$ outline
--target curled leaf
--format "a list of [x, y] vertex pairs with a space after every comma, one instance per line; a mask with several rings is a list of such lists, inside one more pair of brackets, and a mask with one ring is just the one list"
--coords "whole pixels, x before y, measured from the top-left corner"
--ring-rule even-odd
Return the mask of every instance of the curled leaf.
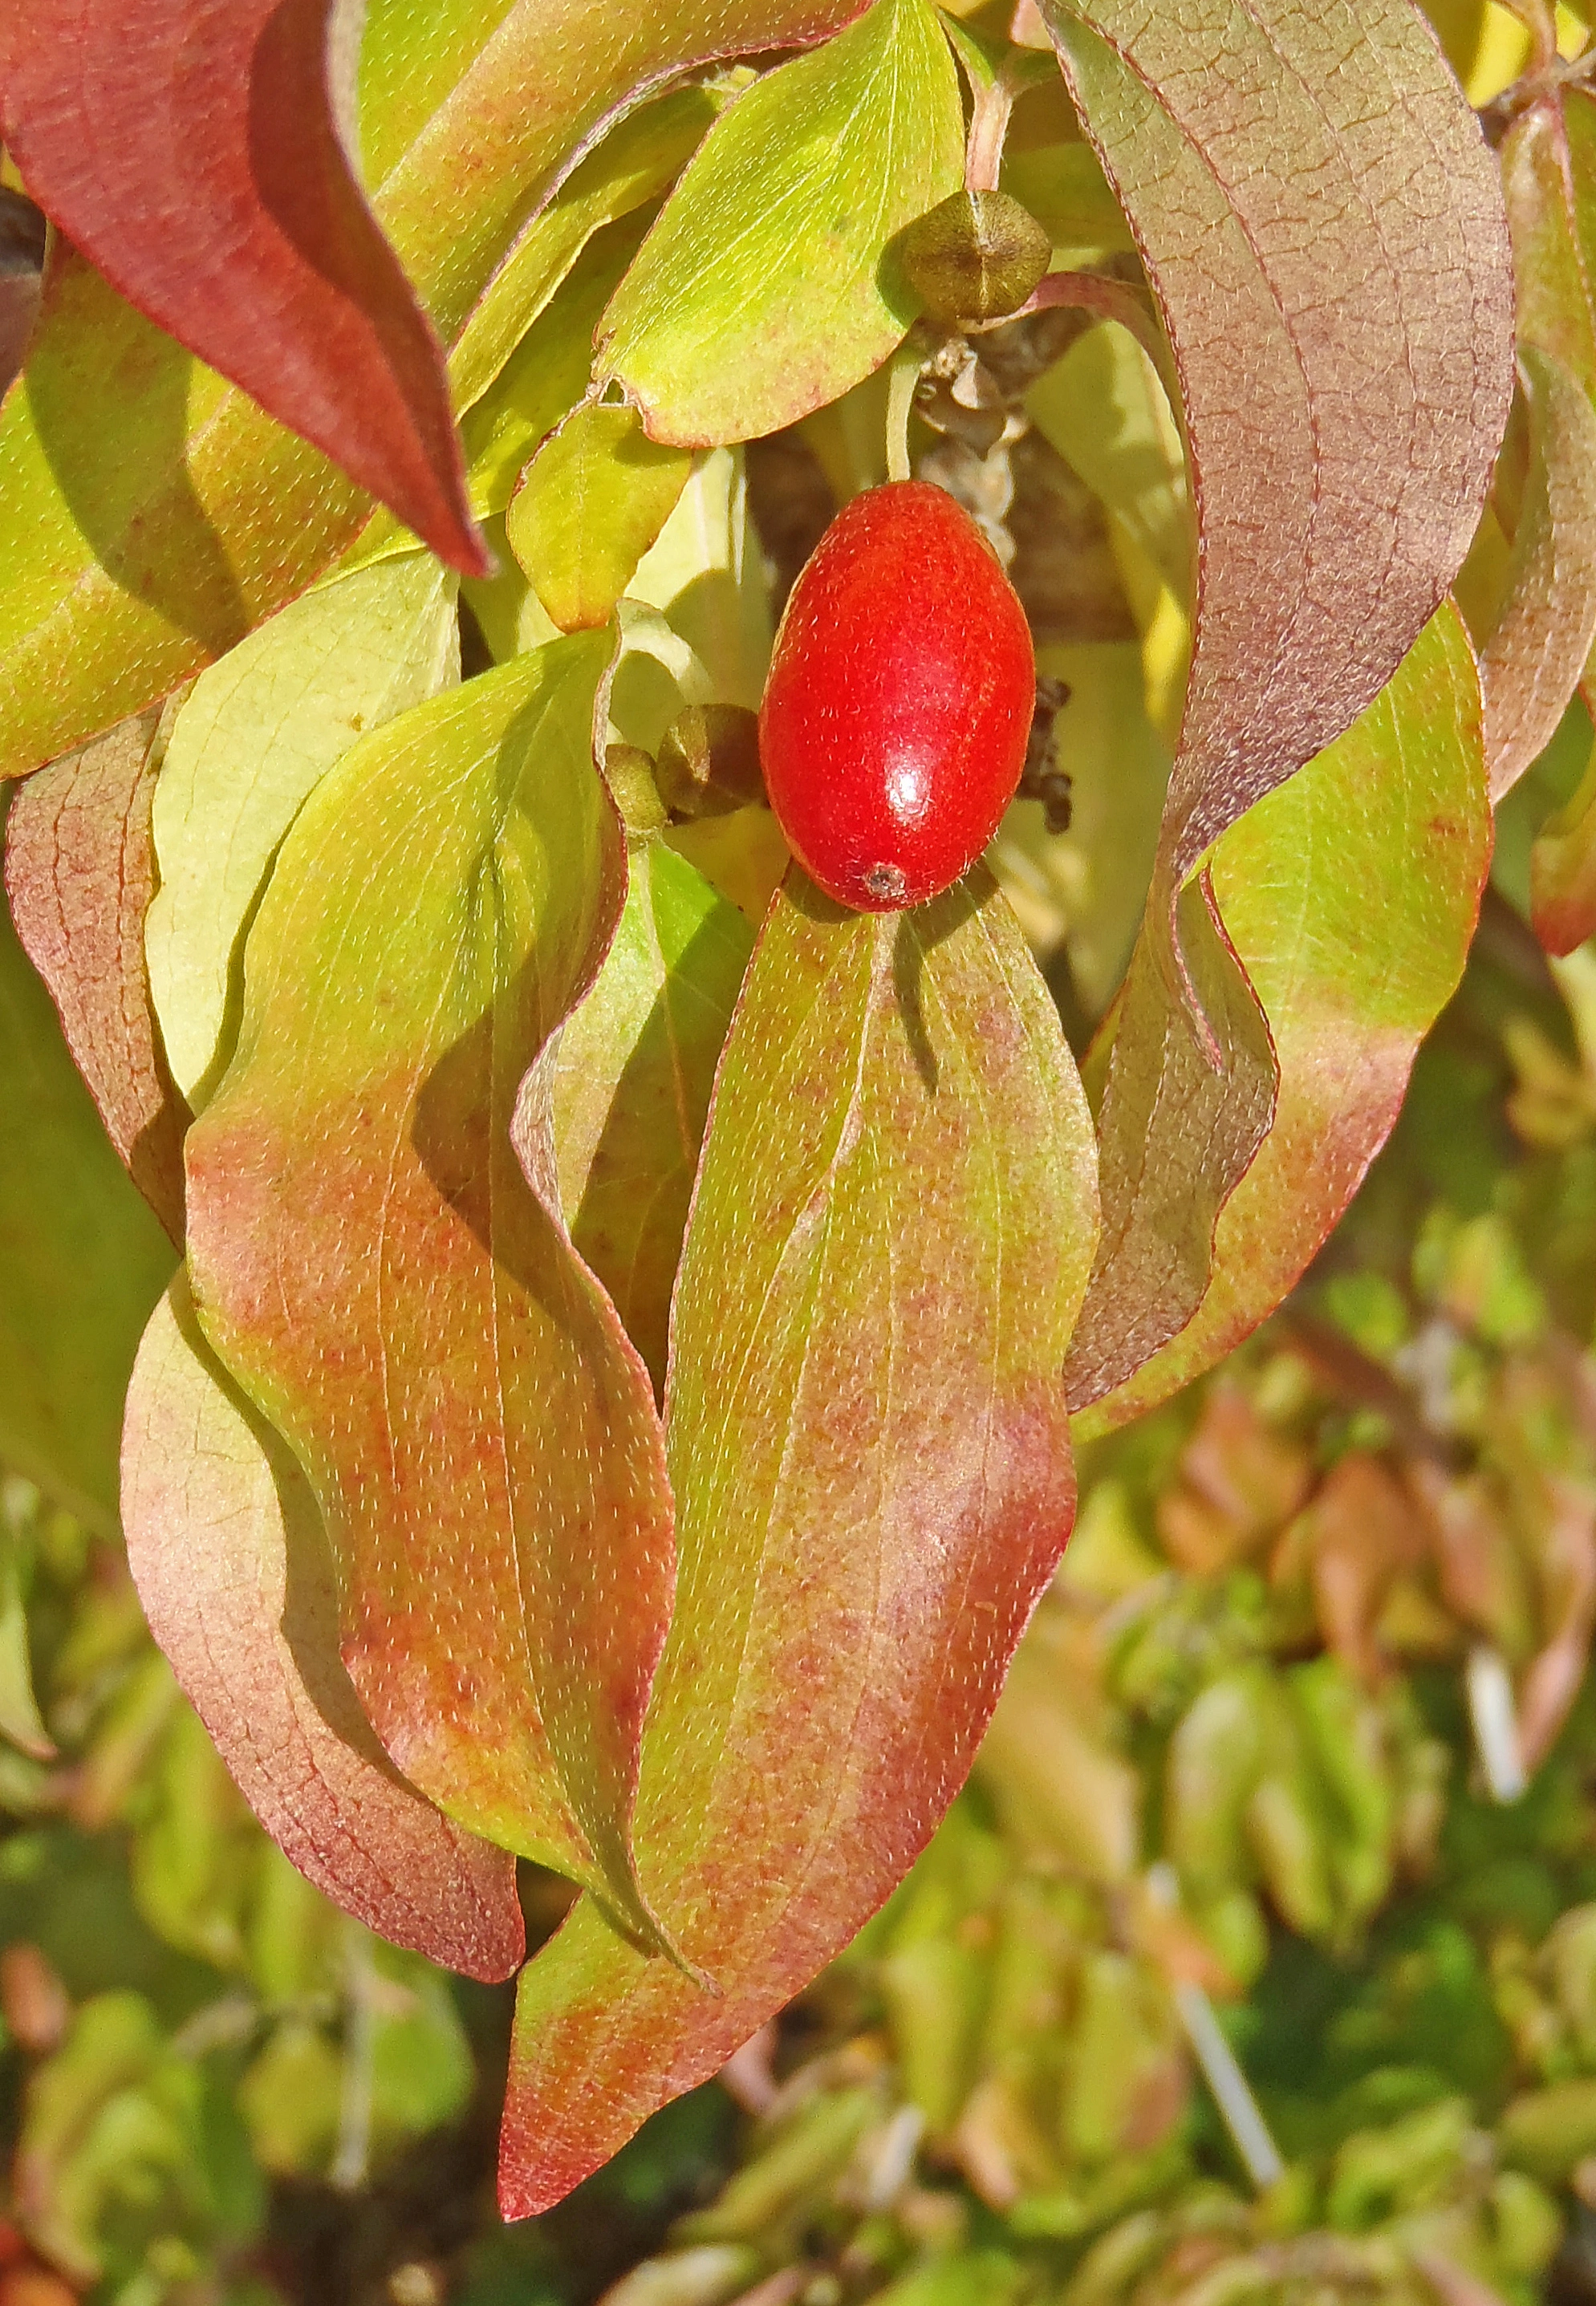
[[337, 113], [354, 62], [331, 0], [242, 0], [197, 12], [188, 0], [15, 0], [0, 66], [5, 140], [32, 195], [121, 295], [397, 512], [447, 562], [476, 575], [489, 565], [467, 512], [440, 347], [353, 173]]
[[5, 827], [5, 886], [18, 936], [52, 993], [73, 1059], [90, 1089], [114, 1146], [176, 1246], [183, 1238], [183, 1136], [190, 1115], [171, 1076], [153, 1009], [144, 956], [144, 922], [157, 880], [150, 813], [164, 734], [159, 713], [150, 712], [121, 725], [28, 780], [13, 799]]
[[1085, 1404], [1122, 1381], [1191, 1315], [1206, 1283], [1215, 1223], [1267, 1130], [1275, 1096], [1269, 1042], [1244, 975], [1190, 882], [1216, 837], [1349, 724], [1395, 670], [1462, 562], [1481, 505], [1512, 391], [1512, 283], [1498, 183], [1476, 124], [1425, 27], [1403, 2], [1272, 0], [1240, 12], [1217, 0], [1176, 17], [1126, 0], [1045, 0], [1043, 12], [1078, 110], [1142, 249], [1180, 380], [1199, 538], [1192, 670], [1142, 942], [1116, 1043], [1103, 1116], [1105, 1238], [1071, 1356], [1071, 1399]]
[[294, 1863], [333, 1900], [389, 1939], [472, 1976], [496, 1980], [512, 1975], [525, 1950], [513, 1858], [465, 1833], [404, 1781], [378, 1744], [337, 1655], [337, 1601], [326, 1536], [306, 1480], [286, 1447], [244, 1405], [204, 1344], [180, 1275], [150, 1319], [130, 1386], [123, 1454], [123, 1516], [132, 1570], [151, 1629], [257, 1817]]
[[[189, 1138], [191, 1268], [199, 1318], [211, 1345], [305, 1467], [339, 1566], [345, 1662], [377, 1733], [405, 1774], [461, 1823], [593, 1885], [636, 1929], [650, 1929], [633, 1884], [627, 1837], [642, 1713], [670, 1603], [672, 1520], [648, 1373], [562, 1227], [548, 1147], [548, 1067], [533, 1064], [598, 970], [625, 897], [622, 836], [591, 761], [593, 713], [610, 640], [586, 635], [554, 643], [406, 713], [351, 749], [309, 798], [280, 851], [246, 946], [244, 1010], [235, 1060]], [[513, 1116], [533, 1182], [511, 1149]]]
[[[1053, 1005], [1003, 901], [980, 870], [935, 905], [891, 919], [844, 915], [794, 875], [763, 929], [724, 1055], [677, 1290], [667, 1402], [680, 1557], [679, 1600], [647, 1722], [637, 1825], [640, 1874], [687, 1951], [724, 1989], [712, 2001], [679, 1972], [640, 1958], [585, 1902], [523, 1977], [502, 2149], [501, 2200], [510, 2216], [545, 2208], [616, 2149], [653, 2108], [706, 2077], [849, 1939], [909, 1866], [965, 1775], [1018, 1639], [1067, 1535], [1074, 1499], [1059, 1370], [1090, 1252], [1094, 1215], [1090, 1124]], [[772, 1091], [781, 1096], [785, 1126], [769, 1126]]]

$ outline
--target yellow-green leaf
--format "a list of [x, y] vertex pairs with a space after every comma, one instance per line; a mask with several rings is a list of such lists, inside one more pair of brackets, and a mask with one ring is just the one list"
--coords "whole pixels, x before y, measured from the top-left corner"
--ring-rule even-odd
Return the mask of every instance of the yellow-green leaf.
[[875, 0], [863, 18], [814, 55], [788, 64], [753, 84], [730, 106], [694, 158], [604, 320], [601, 374], [621, 383], [653, 439], [687, 446], [738, 441], [769, 432], [836, 398], [882, 363], [905, 333], [918, 306], [891, 265], [890, 245], [898, 230], [959, 187], [965, 140], [956, 66], [927, 0]]

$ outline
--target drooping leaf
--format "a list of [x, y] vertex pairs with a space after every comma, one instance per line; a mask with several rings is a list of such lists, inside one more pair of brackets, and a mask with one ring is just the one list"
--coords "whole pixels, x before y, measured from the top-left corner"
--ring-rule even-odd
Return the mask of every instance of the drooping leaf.
[[506, 539], [548, 614], [561, 631], [594, 628], [605, 623], [679, 500], [691, 468], [691, 452], [652, 441], [634, 410], [588, 402], [575, 409], [532, 460], [508, 507]]
[[664, 1382], [670, 1299], [716, 1066], [754, 938], [748, 925], [690, 865], [656, 840], [634, 849], [626, 906], [611, 949], [593, 988], [561, 1031], [552, 1087], [553, 1129], [560, 1194], [575, 1247], [604, 1286], [661, 1390]]
[[1190, 1318], [1205, 1288], [1215, 1222], [1269, 1127], [1274, 1060], [1255, 998], [1191, 875], [1216, 838], [1347, 726], [1388, 678], [1452, 580], [1473, 531], [1507, 413], [1512, 380], [1512, 279], [1498, 179], [1475, 122], [1424, 25], [1403, 0], [1265, 0], [1244, 10], [1214, 0], [1177, 14], [1121, 0], [1042, 0], [1071, 96], [1144, 252], [1180, 382], [1199, 539], [1193, 663], [1146, 924], [1124, 1004], [1102, 1117], [1104, 1238], [1071, 1354], [1071, 1399], [1083, 1405], [1123, 1379]]
[[1193, 1319], [1129, 1379], [1087, 1408], [1074, 1429], [1081, 1440], [1143, 1413], [1216, 1362], [1284, 1297], [1346, 1206], [1397, 1116], [1418, 1044], [1458, 983], [1475, 922], [1491, 846], [1477, 675], [1462, 619], [1448, 607], [1434, 619], [1390, 684], [1348, 732], [1224, 835], [1210, 867], [1214, 894], [1228, 935], [1263, 1005], [1278, 1057], [1281, 1086], [1272, 1124], [1254, 1163], [1218, 1219], [1209, 1284]]
[[151, 1629], [252, 1810], [291, 1860], [329, 1897], [388, 1938], [474, 1976], [495, 1980], [512, 1975], [525, 1951], [513, 1858], [457, 1828], [404, 1781], [378, 1745], [337, 1655], [337, 1598], [325, 1533], [305, 1478], [284, 1444], [246, 1407], [202, 1341], [181, 1274], [155, 1311], [133, 1369], [123, 1451], [123, 1516], [132, 1573]]
[[6, 141], [32, 196], [122, 295], [398, 513], [443, 559], [469, 574], [486, 573], [487, 560], [465, 509], [461, 463], [440, 345], [352, 170], [337, 110], [354, 110], [347, 20], [335, 30], [333, 0], [241, 0], [196, 12], [188, 0], [14, 0], [0, 58], [0, 102]]
[[0, 1456], [103, 1533], [116, 1526], [117, 1452], [124, 1397], [141, 1333], [172, 1271], [172, 1247], [115, 1151], [66, 1046], [47, 991], [24, 953], [6, 909], [0, 909]]
[[[166, 692], [312, 582], [348, 542], [370, 508], [363, 494], [315, 451], [137, 314], [79, 257], [58, 248], [23, 382], [6, 397], [0, 427], [0, 776], [24, 773]], [[452, 347], [520, 233], [571, 163], [644, 88], [712, 58], [821, 38], [856, 11], [857, 0], [739, 0], [704, 30], [606, 0], [576, 0], [553, 37], [547, 0], [516, 0], [496, 25], [492, 10], [431, 11], [414, 23], [406, 0], [370, 0], [366, 42], [388, 61], [364, 79], [361, 138], [382, 166], [371, 186], [373, 209], [441, 342]], [[508, 294], [505, 326], [484, 336], [480, 376], [485, 384], [515, 337], [518, 297]]]
[[1530, 465], [1515, 531], [1505, 598], [1479, 653], [1486, 747], [1493, 801], [1507, 792], [1551, 740], [1586, 666], [1596, 635], [1596, 413], [1584, 386], [1550, 354], [1528, 344], [1521, 352], [1529, 411]]
[[547, 2206], [614, 2150], [651, 2110], [709, 2074], [849, 1938], [906, 1870], [962, 1780], [1018, 1638], [1063, 1545], [1073, 1492], [1059, 1371], [1089, 1258], [1094, 1218], [1090, 1125], [1052, 1004], [1002, 899], [980, 870], [959, 889], [917, 913], [875, 920], [841, 913], [795, 875], [765, 923], [724, 1054], [677, 1292], [668, 1412], [681, 1564], [677, 1609], [648, 1719], [637, 1830], [640, 1872], [691, 1954], [724, 1988], [719, 1999], [627, 1947], [586, 1900], [523, 1977], [501, 2158], [501, 2202], [512, 2216]]
[[458, 641], [452, 578], [428, 555], [414, 553], [332, 582], [281, 611], [201, 676], [176, 713], [154, 797], [153, 830], [160, 881], [144, 927], [150, 986], [173, 1072], [191, 1104], [202, 1106], [229, 1055], [242, 996], [243, 938], [276, 850], [301, 805], [332, 764], [362, 736], [458, 679]]
[[183, 1237], [183, 1137], [190, 1115], [172, 1080], [152, 1006], [143, 945], [144, 922], [157, 879], [150, 813], [163, 737], [158, 713], [139, 715], [30, 778], [15, 795], [5, 824], [5, 887], [17, 935], [54, 998], [73, 1059], [95, 1100], [111, 1141], [176, 1246]]
[[403, 1772], [459, 1822], [595, 1885], [642, 1929], [627, 1842], [640, 1722], [670, 1605], [673, 1551], [662, 1448], [646, 1371], [563, 1229], [546, 1146], [546, 1065], [530, 1081], [518, 1122], [523, 1149], [540, 1154], [530, 1186], [510, 1142], [522, 1079], [598, 970], [625, 898], [625, 848], [591, 758], [592, 718], [608, 636], [559, 640], [411, 712], [347, 752], [307, 800], [283, 846], [249, 936], [238, 1050], [188, 1140], [191, 1268], [199, 1318], [213, 1349], [304, 1465], [339, 1565], [345, 1661], [376, 1732]]
[[737, 98], [692, 161], [605, 319], [600, 374], [621, 384], [653, 439], [688, 447], [737, 441], [770, 432], [835, 399], [880, 365], [908, 329], [918, 305], [893, 268], [889, 246], [899, 230], [959, 187], [965, 140], [955, 65], [926, 0], [875, 0], [865, 16], [815, 56], [781, 65]]

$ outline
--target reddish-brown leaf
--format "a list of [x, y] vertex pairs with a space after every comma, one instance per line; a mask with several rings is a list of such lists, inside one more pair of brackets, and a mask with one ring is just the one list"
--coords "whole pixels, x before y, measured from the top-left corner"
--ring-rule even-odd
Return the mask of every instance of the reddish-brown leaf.
[[294, 1863], [333, 1900], [389, 1939], [466, 1974], [494, 1981], [511, 1976], [525, 1952], [513, 1858], [453, 1824], [402, 1778], [379, 1746], [339, 1660], [332, 1561], [310, 1487], [287, 1448], [243, 1403], [204, 1345], [180, 1273], [146, 1330], [130, 1387], [122, 1457], [122, 1512], [132, 1569], [151, 1629], [257, 1817]]
[[167, 1069], [152, 1007], [144, 958], [143, 923], [157, 881], [150, 814], [161, 740], [160, 716], [152, 711], [124, 722], [23, 782], [7, 818], [4, 878], [19, 939], [51, 992], [70, 1048], [119, 1155], [179, 1249], [183, 1238], [183, 1137], [191, 1115]]
[[1478, 127], [1421, 18], [1404, 1], [1203, 0], [1174, 11], [1129, 0], [1044, 0], [1071, 91], [1140, 244], [1171, 343], [1182, 399], [1199, 530], [1194, 649], [1187, 703], [1139, 956], [1117, 1039], [1103, 1119], [1105, 1238], [1071, 1356], [1071, 1399], [1085, 1404], [1121, 1380], [1189, 1318], [1206, 1280], [1215, 1221], [1267, 1128], [1275, 1095], [1269, 1040], [1247, 980], [1190, 879], [1216, 836], [1348, 725], [1395, 670], [1452, 579], [1472, 534], [1506, 415], [1512, 381], [1512, 285], [1499, 185]]
[[1205, 871], [1227, 930], [1269, 1021], [1281, 1080], [1267, 1136], [1216, 1225], [1207, 1288], [1191, 1319], [1124, 1382], [1100, 1396], [1076, 1421], [1078, 1442], [1150, 1409], [1224, 1357], [1283, 1300], [1324, 1242], [1396, 1120], [1417, 1046], [1455, 988], [1473, 933], [1492, 841], [1476, 662], [1460, 614], [1444, 604], [1393, 679], [1348, 732], [1228, 831]]
[[627, 1838], [641, 1721], [670, 1610], [673, 1566], [670, 1500], [652, 1383], [607, 1298], [570, 1248], [555, 1191], [544, 1050], [598, 971], [625, 899], [623, 835], [591, 759], [595, 696], [611, 645], [603, 634], [557, 641], [416, 707], [363, 738], [318, 783], [281, 847], [245, 945], [243, 1011], [234, 1060], [187, 1138], [190, 1261], [197, 1311], [211, 1346], [305, 1467], [338, 1563], [344, 1659], [372, 1726], [404, 1774], [465, 1824], [594, 1886], [644, 1933]]
[[708, 2076], [843, 1946], [909, 1866], [967, 1772], [1020, 1635], [1064, 1543], [1074, 1500], [1061, 1365], [1096, 1226], [1089, 1121], [1053, 1006], [1003, 901], [980, 870], [932, 907], [887, 919], [844, 914], [794, 875], [766, 920], [724, 1051], [675, 1300], [668, 1404], [680, 1562], [678, 1605], [646, 1724], [636, 1833], [640, 1875], [687, 1951], [723, 1989], [718, 1999], [623, 1943], [586, 1900], [523, 1978], [501, 2165], [501, 2199], [512, 2216], [545, 2208], [608, 2157], [656, 2106]]
[[337, 111], [353, 112], [354, 43], [333, 36], [360, 21], [320, 0], [13, 0], [0, 69], [5, 139], [32, 196], [123, 295], [388, 505], [448, 563], [476, 576], [491, 565], [468, 513], [440, 347], [348, 164]]

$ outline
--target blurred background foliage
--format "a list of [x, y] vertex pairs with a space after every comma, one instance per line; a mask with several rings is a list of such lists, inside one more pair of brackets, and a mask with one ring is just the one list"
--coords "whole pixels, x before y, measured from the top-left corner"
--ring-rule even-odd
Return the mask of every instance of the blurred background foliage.
[[[1596, 2297], [1596, 955], [1549, 966], [1503, 893], [1491, 894], [1465, 981], [1422, 1055], [1404, 1119], [1346, 1221], [1284, 1311], [1208, 1381], [1085, 1455], [1078, 1533], [1024, 1646], [971, 1783], [909, 1879], [842, 1960], [714, 2083], [669, 2111], [556, 2214], [508, 2232], [494, 2217], [491, 2166], [510, 2000], [388, 1948], [328, 1907], [257, 1830], [146, 1633], [120, 1553], [13, 1474], [0, 1490], [0, 2097], [8, 2174], [0, 2206], [0, 2306], [269, 2306], [309, 2300], [415, 2306], [1229, 2306], [1241, 2300], [1473, 2306]], [[524, 1887], [534, 1942], [557, 1925], [568, 1893], [530, 1870]]]

